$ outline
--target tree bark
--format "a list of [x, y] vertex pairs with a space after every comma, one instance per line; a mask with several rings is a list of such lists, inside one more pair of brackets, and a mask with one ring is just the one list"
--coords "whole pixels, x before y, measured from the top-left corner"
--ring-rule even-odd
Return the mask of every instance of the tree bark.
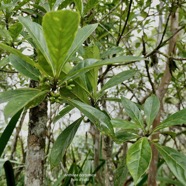
[[[156, 94], [158, 97], [160, 101], [161, 106], [158, 114], [153, 123], [153, 129], [157, 126], [158, 126], [160, 122], [161, 112], [163, 108], [163, 99], [166, 93], [171, 80], [172, 75], [171, 72], [172, 69], [170, 68], [173, 61], [172, 61], [171, 57], [167, 60], [165, 71], [160, 83], [157, 89]], [[148, 179], [148, 186], [157, 186], [156, 180], [157, 170], [158, 156], [158, 152], [154, 145], [153, 144], [151, 145], [152, 151], [152, 158], [149, 170]], [[171, 13], [171, 19], [170, 26], [172, 34], [174, 34], [178, 28], [178, 16], [176, 11]], [[168, 47], [168, 56], [172, 56], [176, 53], [175, 46], [176, 48], [176, 43], [178, 35], [177, 33], [175, 36], [170, 39]], [[154, 134], [151, 139], [159, 139], [159, 135], [158, 134]]]
[[108, 136], [103, 136], [103, 156], [106, 162], [105, 169], [105, 186], [113, 186], [114, 184], [114, 179], [113, 168], [112, 155], [113, 143], [112, 139]]
[[[30, 119], [28, 127], [27, 151], [26, 162], [25, 184], [25, 186], [41, 186], [43, 185], [44, 175], [45, 152], [45, 140], [46, 134], [47, 114], [47, 102], [44, 101], [39, 105], [35, 107], [30, 109]], [[31, 84], [33, 83], [34, 84], [32, 81]]]
[[[92, 124], [90, 130], [91, 131], [89, 131], [92, 136], [94, 147], [94, 170], [95, 170], [99, 167], [100, 163], [100, 133], [98, 129]], [[98, 182], [99, 183], [102, 185], [103, 185], [104, 181], [103, 182], [104, 178], [104, 175], [101, 175], [101, 171], [99, 169], [96, 173], [96, 179]]]

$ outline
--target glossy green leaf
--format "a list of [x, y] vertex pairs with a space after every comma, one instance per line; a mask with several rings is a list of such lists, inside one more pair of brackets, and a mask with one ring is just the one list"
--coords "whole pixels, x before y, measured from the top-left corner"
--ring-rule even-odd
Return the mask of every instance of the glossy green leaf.
[[149, 129], [152, 124], [159, 111], [160, 105], [160, 103], [158, 97], [154, 95], [150, 96], [150, 97], [146, 99], [144, 106], [144, 112], [146, 117], [146, 121]]
[[[94, 98], [97, 97], [97, 90], [98, 76], [99, 72], [98, 74], [99, 67], [95, 67], [97, 68], [94, 68], [90, 70], [84, 74], [84, 73], [80, 76], [84, 81], [88, 90], [90, 91]], [[92, 46], [84, 47], [85, 53], [83, 56], [84, 59], [100, 59], [100, 53], [99, 48], [95, 45]], [[85, 65], [86, 67], [88, 64], [86, 60]]]
[[134, 139], [138, 138], [139, 136], [134, 133], [129, 131], [129, 132], [125, 130], [120, 130], [116, 132], [115, 131], [115, 135], [114, 138], [113, 138], [116, 143], [123, 143], [131, 140]]
[[95, 8], [99, 2], [98, 0], [88, 0], [86, 4], [85, 5], [85, 14], [87, 14], [90, 10], [91, 12], [91, 9]]
[[72, 85], [73, 83], [74, 87], [71, 87], [70, 90], [66, 87], [64, 87], [60, 89], [60, 93], [63, 97], [67, 97], [73, 99], [77, 99], [85, 103], [89, 103], [89, 94], [87, 94], [87, 92], [86, 88], [82, 87], [84, 86], [80, 84], [82, 83], [78, 81], [78, 79], [76, 79], [76, 80], [71, 82]]
[[76, 5], [77, 10], [78, 10], [81, 15], [83, 14], [83, 1], [81, 0], [74, 0], [74, 1]]
[[162, 177], [158, 176], [157, 178], [157, 182], [158, 181], [165, 185], [181, 186], [186, 186], [184, 185], [180, 182], [181, 181], [175, 180], [173, 177], [172, 179], [172, 174], [170, 179], [169, 175], [168, 174], [168, 176], [164, 176]]
[[21, 32], [22, 30], [22, 25], [20, 23], [16, 23], [12, 25], [11, 25], [9, 29], [10, 34], [13, 39], [13, 40], [17, 39], [17, 38]]
[[[33, 89], [30, 88], [26, 89], [22, 89], [12, 90], [0, 93], [0, 103], [7, 102], [9, 103], [5, 106], [4, 113], [6, 119], [9, 117], [11, 117], [17, 113], [20, 110], [29, 104], [29, 106], [35, 106], [41, 102], [43, 100], [47, 93], [47, 91], [42, 91], [38, 89]], [[31, 103], [38, 99], [37, 103]]]
[[114, 186], [123, 186], [127, 178], [128, 172], [126, 164], [126, 161], [122, 159], [122, 160], [119, 164], [119, 165], [116, 170], [114, 174]]
[[48, 4], [50, 8], [48, 9], [51, 10], [52, 10], [53, 7], [56, 1], [57, 0], [48, 0], [48, 3], [45, 2], [45, 4]]
[[143, 119], [140, 111], [136, 105], [135, 103], [128, 99], [123, 97], [122, 99], [121, 97], [121, 100], [122, 104], [125, 109], [126, 113], [129, 115], [132, 120], [142, 128], [144, 127]]
[[[103, 66], [104, 65], [121, 64], [123, 64], [129, 62], [135, 61], [139, 61], [143, 59], [142, 57], [130, 56], [118, 56], [120, 57], [115, 57], [113, 58], [100, 61], [91, 59], [89, 59], [87, 60], [92, 60], [92, 64], [89, 65], [82, 69], [76, 70], [76, 71], [74, 70], [70, 71], [67, 78], [64, 79], [66, 80], [77, 77], [78, 76], [83, 73], [85, 73], [90, 70], [94, 68]], [[85, 61], [87, 61], [86, 59]]]
[[164, 159], [168, 166], [172, 172], [177, 178], [179, 181], [185, 185], [186, 185], [186, 156], [183, 154], [169, 147], [158, 145], [160, 144], [155, 144], [159, 152]]
[[85, 59], [100, 59], [100, 51], [97, 45], [93, 45], [89, 46], [84, 46], [82, 50], [83, 50], [82, 53], [82, 57]]
[[57, 10], [60, 4], [66, 0], [56, 0], [55, 2], [52, 10]]
[[1, 60], [0, 61], [0, 68], [3, 67], [9, 63], [9, 57], [6, 57]]
[[[90, 92], [91, 92], [91, 96], [93, 91], [93, 93], [96, 93], [97, 92], [97, 88], [98, 74], [98, 68], [94, 68], [94, 69], [88, 71], [88, 72], [80, 74], [78, 78], [78, 80], [79, 78], [81, 82], [81, 86], [82, 84], [84, 85], [86, 90]], [[93, 59], [87, 59], [89, 60], [85, 60], [81, 63], [78, 63], [70, 72], [71, 74], [74, 70], [75, 71], [82, 69], [91, 64], [95, 62], [97, 60]]]
[[68, 106], [66, 107], [59, 112], [54, 118], [53, 121], [54, 123], [58, 121], [60, 119], [65, 115], [71, 111], [74, 107], [70, 106]]
[[70, 125], [59, 135], [54, 144], [51, 150], [50, 157], [49, 155], [49, 160], [52, 166], [58, 166], [63, 157], [66, 150], [71, 143], [77, 131], [82, 120], [82, 118], [80, 118], [74, 122]]
[[136, 185], [137, 183], [141, 177], [147, 170], [151, 161], [152, 154], [150, 146], [147, 138], [143, 137], [135, 143], [128, 149], [126, 163], [127, 161], [127, 166], [130, 173], [134, 180], [134, 181]]
[[52, 64], [49, 54], [45, 39], [43, 34], [43, 30], [41, 26], [38, 24], [34, 22], [32, 22], [32, 20], [28, 18], [23, 17], [19, 17], [19, 20], [21, 23], [27, 30], [29, 34], [32, 38], [35, 44], [40, 51], [43, 55], [48, 63], [49, 63], [51, 68], [52, 68]]
[[0, 48], [8, 52], [20, 57], [20, 58], [34, 67], [35, 67], [41, 71], [42, 71], [42, 68], [30, 58], [27, 56], [26, 56], [19, 51], [20, 50], [14, 49], [14, 48], [2, 43], [0, 43]]
[[120, 119], [112, 119], [111, 122], [114, 128], [119, 128], [125, 130], [138, 130], [139, 129], [139, 125], [136, 124], [126, 120]]
[[37, 57], [37, 61], [38, 63], [42, 68], [46, 75], [47, 74], [49, 76], [53, 77], [53, 72], [50, 64], [49, 64], [44, 56], [40, 51], [41, 50], [37, 50], [36, 48]]
[[134, 70], [126, 70], [128, 71], [124, 71], [116, 75], [115, 75], [107, 82], [106, 83], [101, 90], [102, 91], [106, 90], [107, 89], [117, 85], [121, 83], [126, 80], [127, 80], [131, 78], [135, 75], [136, 71]]
[[109, 58], [109, 56], [113, 56], [113, 55], [121, 53], [123, 50], [123, 48], [122, 47], [118, 47], [114, 46], [115, 47], [112, 47], [108, 49], [104, 52], [103, 52], [101, 57], [104, 58]]
[[39, 81], [40, 72], [35, 68], [29, 64], [27, 63], [19, 57], [12, 54], [9, 57], [11, 63], [17, 71], [21, 73], [23, 75], [37, 81], [38, 79]]
[[79, 109], [84, 115], [88, 117], [91, 122], [97, 126], [100, 131], [108, 135], [112, 135], [114, 134], [112, 125], [110, 121], [110, 118], [103, 112], [87, 104], [83, 103], [79, 101], [73, 100], [68, 100], [68, 103], [73, 106]]
[[0, 26], [0, 40], [5, 40], [7, 44], [8, 43], [11, 44], [12, 42], [12, 38], [9, 32], [6, 28], [1, 27], [1, 24]]
[[16, 125], [18, 120], [19, 120], [22, 110], [20, 111], [19, 111], [13, 116], [4, 130], [0, 137], [0, 156], [2, 156], [2, 154], [11, 136]]
[[52, 66], [54, 74], [57, 78], [58, 78], [63, 67], [65, 63], [65, 59], [67, 56], [69, 50], [74, 40], [76, 33], [78, 29], [80, 18], [79, 19], [79, 14], [75, 12], [67, 10], [63, 10], [65, 11], [48, 12], [43, 18], [43, 24], [42, 22], [44, 34], [48, 48], [49, 52], [52, 62]]
[[85, 75], [86, 85], [86, 86], [89, 91], [89, 93], [90, 91], [95, 98], [97, 96], [97, 92], [98, 76], [98, 68], [95, 68], [89, 71], [85, 74], [82, 75]]
[[67, 61], [78, 49], [84, 42], [93, 32], [96, 28], [97, 28], [98, 24], [91, 24], [86, 26], [85, 26], [82, 28], [78, 29], [78, 31], [74, 40], [71, 47], [68, 52], [68, 54], [65, 61]]
[[11, 185], [12, 186], [16, 186], [15, 182], [17, 182], [15, 180], [13, 167], [10, 161], [8, 159], [4, 164], [3, 166], [4, 168], [6, 180], [8, 186]]
[[162, 122], [153, 130], [156, 131], [157, 131], [164, 128], [169, 127], [176, 125], [179, 125], [186, 124], [186, 109], [182, 109], [184, 110], [179, 111], [174, 114], [173, 114], [166, 119]]

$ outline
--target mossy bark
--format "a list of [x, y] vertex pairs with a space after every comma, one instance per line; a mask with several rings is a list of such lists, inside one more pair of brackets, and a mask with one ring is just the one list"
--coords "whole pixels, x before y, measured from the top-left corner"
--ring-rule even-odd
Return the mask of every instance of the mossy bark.
[[25, 182], [25, 186], [41, 186], [43, 185], [44, 175], [45, 153], [45, 141], [46, 135], [47, 115], [47, 102], [43, 101], [41, 104], [35, 107], [30, 109], [30, 113], [29, 114], [30, 118], [28, 128], [27, 148], [26, 163]]

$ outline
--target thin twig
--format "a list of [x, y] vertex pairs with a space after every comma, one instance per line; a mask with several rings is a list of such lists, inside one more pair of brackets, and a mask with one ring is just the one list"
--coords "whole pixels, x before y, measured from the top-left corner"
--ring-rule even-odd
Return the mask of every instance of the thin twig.
[[[152, 80], [150, 75], [148, 63], [149, 63], [148, 60], [144, 60], [145, 62], [145, 66], [147, 74], [148, 79], [150, 83], [153, 93], [155, 94], [155, 90], [153, 81]], [[146, 47], [144, 39], [144, 35], [143, 34], [142, 38], [143, 52], [142, 52], [145, 57], [146, 54]]]
[[146, 58], [152, 55], [158, 51], [158, 49], [159, 49], [163, 46], [171, 39], [179, 32], [186, 27], [184, 26], [183, 26], [176, 31], [175, 32], [174, 34], [164, 41], [159, 45], [152, 51], [144, 57], [146, 57]]
[[122, 37], [122, 35], [123, 35], [127, 25], [129, 18], [132, 4], [133, 0], [130, 0], [128, 11], [127, 13], [127, 17], [124, 25], [122, 30], [121, 35], [120, 33], [116, 44], [118, 46]]
[[156, 52], [162, 55], [167, 58], [173, 58], [171, 59], [181, 61], [186, 60], [186, 58], [178, 58], [166, 55], [166, 54], [160, 51], [158, 51]]

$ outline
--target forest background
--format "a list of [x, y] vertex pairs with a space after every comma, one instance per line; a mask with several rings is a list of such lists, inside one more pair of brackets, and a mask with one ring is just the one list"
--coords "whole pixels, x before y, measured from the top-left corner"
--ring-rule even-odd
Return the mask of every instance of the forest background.
[[0, 122], [0, 185], [24, 185], [28, 186], [53, 185], [84, 185], [109, 186], [146, 185], [150, 186], [163, 185], [185, 186], [186, 182], [186, 141], [185, 137], [186, 133], [186, 47], [185, 43], [186, 6], [185, 0], [164, 0], [160, 1], [142, 0], [40, 0], [31, 1], [25, 0], [0, 0], [0, 90], [1, 115]]

